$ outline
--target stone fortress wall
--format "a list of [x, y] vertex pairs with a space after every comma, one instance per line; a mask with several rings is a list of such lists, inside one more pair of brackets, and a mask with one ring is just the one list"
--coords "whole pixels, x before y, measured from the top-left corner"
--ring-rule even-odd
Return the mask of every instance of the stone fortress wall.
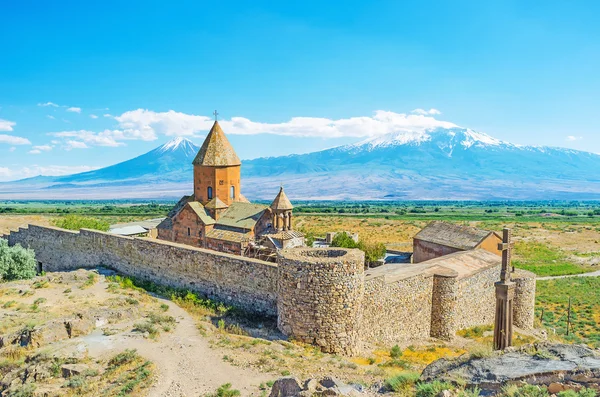
[[[458, 329], [493, 323], [495, 305], [494, 282], [499, 279], [500, 263], [497, 257], [464, 274], [452, 269], [461, 269], [461, 254], [478, 258], [493, 255], [486, 252], [458, 253], [421, 264], [387, 265], [364, 271], [364, 255], [360, 250], [299, 248], [279, 251], [277, 264], [154, 239], [126, 237], [84, 229], [79, 232], [31, 225], [7, 236], [10, 245], [18, 244], [35, 250], [37, 259], [45, 271], [60, 271], [103, 266], [112, 268], [124, 274], [174, 287], [193, 290], [209, 297], [254, 313], [278, 316], [278, 328], [285, 334], [295, 339], [320, 346], [323, 351], [349, 355], [357, 354], [364, 343], [379, 343], [394, 344], [404, 341], [429, 338], [452, 339]], [[520, 270], [515, 276], [516, 288], [514, 319], [516, 326], [527, 329], [533, 327], [535, 276]]]

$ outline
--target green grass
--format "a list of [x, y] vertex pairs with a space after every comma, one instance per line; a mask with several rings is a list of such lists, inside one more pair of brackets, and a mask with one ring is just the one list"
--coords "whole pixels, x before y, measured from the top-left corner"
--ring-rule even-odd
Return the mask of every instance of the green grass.
[[[569, 278], [550, 280], [542, 280], [537, 282], [536, 297], [536, 317], [540, 319], [543, 313], [542, 324], [549, 329], [549, 335], [555, 334], [571, 343], [585, 343], [595, 347], [600, 347], [600, 277], [574, 277]], [[571, 299], [571, 333], [567, 337], [567, 316], [569, 295]]]
[[564, 252], [550, 247], [542, 243], [536, 242], [528, 242], [520, 241], [515, 244], [515, 256], [513, 263], [516, 268], [527, 270], [532, 272], [539, 276], [548, 276], [571, 275], [585, 273], [591, 271], [583, 266], [572, 263]]

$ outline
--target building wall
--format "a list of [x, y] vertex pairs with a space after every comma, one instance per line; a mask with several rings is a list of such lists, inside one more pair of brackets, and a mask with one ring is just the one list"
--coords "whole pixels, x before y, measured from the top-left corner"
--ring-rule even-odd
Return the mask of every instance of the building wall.
[[498, 243], [502, 243], [502, 239], [494, 234], [490, 234], [487, 238], [483, 240], [477, 248], [481, 248], [489, 252], [491, 252], [499, 256], [502, 256], [502, 251], [498, 249]]
[[414, 239], [413, 244], [413, 263], [419, 263], [436, 258], [442, 256], [457, 252], [462, 251], [462, 250], [455, 248], [424, 241], [418, 239]]
[[363, 340], [374, 341], [391, 345], [404, 341], [415, 339], [428, 339], [431, 332], [431, 315], [433, 284], [433, 276], [422, 274], [386, 284], [385, 277], [379, 277], [365, 281], [365, 292], [363, 302], [363, 320], [361, 330], [361, 336]]
[[495, 283], [499, 281], [501, 265], [483, 270], [466, 278], [459, 279], [457, 283], [458, 290], [458, 298], [456, 314], [456, 330], [466, 329], [476, 326], [493, 324], [495, 316]]
[[205, 228], [203, 223], [199, 219], [195, 212], [187, 205], [174, 217], [171, 237], [169, 240], [177, 243], [190, 245], [196, 247], [203, 247], [204, 245]]
[[324, 352], [351, 355], [357, 353], [359, 342], [362, 317], [362, 302], [364, 291], [364, 253], [356, 249], [318, 249], [305, 248], [278, 251], [278, 328], [286, 335], [303, 342], [319, 345]]
[[[226, 204], [228, 205], [235, 201], [240, 201], [240, 166], [218, 167], [194, 166], [194, 192], [196, 200], [200, 202], [204, 205], [209, 201], [207, 194], [207, 189], [210, 185], [213, 190], [213, 197], [217, 197]], [[230, 187], [235, 186], [235, 199], [230, 199]]]
[[240, 307], [248, 311], [276, 315], [276, 292], [277, 266], [271, 263], [158, 240], [117, 236], [111, 234], [83, 229], [79, 232], [68, 231], [63, 229], [30, 225], [29, 227], [10, 234], [8, 240], [10, 245], [19, 244], [34, 250], [45, 271], [61, 271], [100, 266], [110, 267], [124, 274], [178, 288], [184, 288], [199, 292], [211, 298]]
[[[317, 345], [324, 351], [349, 355], [357, 353], [362, 342], [392, 344], [403, 340], [433, 337], [448, 340], [453, 338], [459, 329], [492, 323], [495, 308], [494, 283], [499, 277], [499, 266], [489, 267], [463, 278], [457, 277], [458, 273], [442, 266], [438, 269], [425, 266], [421, 273], [401, 279], [378, 277], [364, 281], [364, 254], [357, 250], [299, 248], [279, 251], [277, 264], [179, 244], [152, 239], [124, 237], [85, 229], [75, 232], [57, 228], [31, 225], [7, 236], [10, 245], [18, 244], [34, 249], [44, 271], [61, 271], [106, 266], [128, 275], [174, 287], [188, 289], [252, 312], [278, 316], [278, 326], [282, 332], [298, 340]], [[514, 274], [516, 285], [514, 324], [525, 329], [532, 326], [535, 292], [535, 276], [527, 271]]]
[[210, 238], [205, 239], [206, 248], [212, 250], [223, 252], [236, 255], [241, 255], [243, 250], [246, 247], [242, 243], [216, 239]]

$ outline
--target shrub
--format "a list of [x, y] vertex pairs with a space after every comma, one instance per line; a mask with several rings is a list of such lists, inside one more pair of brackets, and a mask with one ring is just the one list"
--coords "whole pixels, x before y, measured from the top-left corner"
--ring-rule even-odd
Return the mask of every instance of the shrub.
[[513, 385], [508, 385], [503, 388], [501, 394], [506, 397], [548, 397], [549, 395], [547, 388], [534, 385], [527, 385], [520, 387]]
[[586, 388], [585, 387], [578, 391], [570, 390], [562, 391], [557, 394], [558, 397], [596, 397], [598, 394], [594, 389]]
[[393, 359], [397, 359], [401, 357], [402, 355], [402, 351], [398, 345], [394, 345], [396, 346], [393, 346], [390, 352], [390, 357]]
[[30, 249], [25, 249], [18, 244], [12, 247], [8, 247], [8, 243], [5, 239], [0, 239], [0, 279], [9, 281], [19, 279], [28, 279], [33, 278], [36, 274], [37, 263], [36, 263], [34, 251]]
[[54, 225], [61, 228], [72, 230], [78, 230], [82, 228], [92, 229], [102, 231], [108, 231], [110, 227], [109, 223], [104, 221], [93, 218], [76, 215], [66, 215], [68, 216], [61, 217], [53, 221]]
[[433, 382], [427, 383], [419, 383], [416, 388], [416, 397], [434, 397], [438, 395], [445, 390], [452, 390], [453, 388], [452, 384], [445, 382], [434, 380]]
[[231, 383], [227, 383], [219, 387], [215, 393], [207, 395], [210, 397], [236, 397], [240, 395], [241, 394], [239, 390], [231, 389]]
[[393, 377], [386, 380], [385, 383], [386, 388], [395, 392], [406, 391], [414, 385], [418, 381], [420, 374], [413, 372], [404, 372], [406, 373], [401, 373]]

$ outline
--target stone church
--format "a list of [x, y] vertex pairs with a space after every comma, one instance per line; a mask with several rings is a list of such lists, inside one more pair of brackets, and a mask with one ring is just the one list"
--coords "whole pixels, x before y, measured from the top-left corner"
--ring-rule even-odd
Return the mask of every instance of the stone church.
[[267, 260], [274, 259], [276, 250], [304, 245], [304, 235], [293, 229], [292, 215], [293, 207], [282, 186], [270, 206], [251, 203], [241, 194], [241, 161], [216, 120], [193, 162], [194, 194], [182, 197], [163, 222], [158, 225], [157, 230], [159, 239], [240, 255], [251, 256]]

